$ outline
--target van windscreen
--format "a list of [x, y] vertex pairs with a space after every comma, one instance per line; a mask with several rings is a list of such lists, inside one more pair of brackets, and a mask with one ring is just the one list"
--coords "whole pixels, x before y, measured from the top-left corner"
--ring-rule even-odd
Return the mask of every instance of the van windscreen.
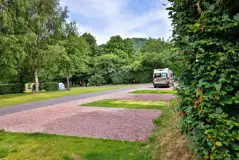
[[167, 73], [155, 73], [154, 76], [154, 78], [160, 77], [165, 78], [167, 78]]

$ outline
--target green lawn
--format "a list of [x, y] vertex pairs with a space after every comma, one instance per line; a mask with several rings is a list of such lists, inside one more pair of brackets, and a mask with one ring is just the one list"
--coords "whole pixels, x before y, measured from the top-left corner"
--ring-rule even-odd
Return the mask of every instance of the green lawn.
[[89, 138], [83, 138], [63, 136], [52, 135], [40, 134], [28, 134], [14, 133], [0, 132], [0, 159], [5, 160], [24, 160], [22, 159], [34, 160], [90, 160], [143, 160], [143, 154], [141, 151], [142, 143], [119, 141]]
[[154, 89], [156, 90], [137, 90], [130, 93], [143, 94], [175, 94], [178, 92], [175, 90], [160, 90]]
[[169, 102], [165, 101], [135, 101], [129, 100], [111, 99], [107, 99], [105, 100], [101, 100], [85, 104], [81, 105], [84, 106], [94, 106], [107, 107], [122, 108], [126, 108], [143, 109], [160, 109], [164, 108], [164, 107], [169, 105]]
[[3, 107], [5, 107], [11, 105], [21, 104], [29, 102], [44, 100], [53, 98], [57, 98], [67, 96], [82, 94], [86, 93], [103, 91], [122, 88], [133, 87], [138, 86], [136, 85], [110, 85], [108, 86], [92, 87], [74, 88], [69, 91], [57, 91], [51, 92], [33, 93], [24, 93], [16, 94], [0, 95], [0, 108]]

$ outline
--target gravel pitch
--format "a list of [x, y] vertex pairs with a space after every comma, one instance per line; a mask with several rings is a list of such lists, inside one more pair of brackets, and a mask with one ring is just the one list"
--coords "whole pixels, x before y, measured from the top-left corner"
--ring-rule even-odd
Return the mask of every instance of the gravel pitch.
[[94, 107], [80, 107], [79, 105], [103, 99], [121, 99], [144, 100], [171, 100], [175, 95], [149, 94], [130, 94], [129, 91], [121, 91], [119, 92], [111, 93], [103, 95], [85, 98], [78, 100], [30, 110], [23, 111], [11, 114], [0, 116], [0, 129], [4, 129], [11, 132], [42, 133], [55, 134], [73, 136], [85, 137], [106, 138], [119, 140], [136, 141], [141, 141], [146, 140], [154, 128], [153, 120], [161, 114], [161, 110], [135, 109], [129, 109]]
[[73, 136], [85, 137], [106, 138], [119, 140], [136, 141], [142, 141], [147, 139], [154, 127], [152, 120], [159, 116], [162, 112], [158, 110], [136, 109], [124, 109], [114, 108], [92, 107], [78, 107], [55, 107], [44, 109], [39, 109], [28, 111], [22, 112], [0, 117], [0, 127], [8, 131], [15, 132], [22, 132], [33, 133], [38, 132], [43, 133], [64, 135]]

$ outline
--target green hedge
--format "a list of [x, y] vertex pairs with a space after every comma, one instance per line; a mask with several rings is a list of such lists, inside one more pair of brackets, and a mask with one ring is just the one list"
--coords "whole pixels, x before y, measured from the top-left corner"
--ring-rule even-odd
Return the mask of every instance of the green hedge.
[[238, 34], [239, 30], [239, 16], [238, 11], [239, 9], [238, 0], [219, 0], [215, 1], [209, 0], [177, 1], [173, 0], [169, 0], [172, 4], [168, 9], [173, 22], [174, 31], [173, 38], [175, 46], [179, 46], [178, 63], [184, 63], [181, 79], [179, 96], [181, 100], [178, 110], [181, 117], [182, 131], [188, 135], [193, 145], [191, 145], [196, 153], [197, 159], [210, 160], [239, 160], [239, 120], [238, 116], [239, 96], [239, 38]]
[[40, 90], [50, 91], [54, 91], [59, 90], [58, 82], [43, 82], [45, 83], [40, 83]]
[[25, 84], [0, 84], [0, 94], [8, 94], [19, 93], [23, 93], [25, 88], [24, 85]]

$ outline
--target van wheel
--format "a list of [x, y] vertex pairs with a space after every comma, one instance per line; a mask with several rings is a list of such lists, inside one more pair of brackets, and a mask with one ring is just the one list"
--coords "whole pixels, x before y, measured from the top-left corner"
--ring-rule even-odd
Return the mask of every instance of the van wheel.
[[157, 88], [156, 84], [155, 86], [154, 84], [154, 88]]

